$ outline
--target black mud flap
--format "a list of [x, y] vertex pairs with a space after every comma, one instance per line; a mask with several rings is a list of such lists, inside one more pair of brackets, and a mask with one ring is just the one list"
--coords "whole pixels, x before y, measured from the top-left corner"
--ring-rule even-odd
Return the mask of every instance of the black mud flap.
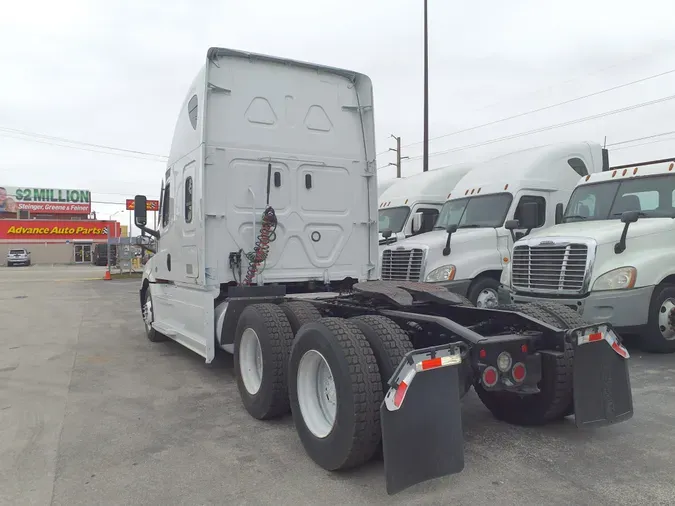
[[575, 349], [573, 372], [575, 423], [580, 428], [603, 426], [617, 423], [630, 419], [633, 414], [633, 406], [628, 364], [629, 354], [610, 325], [604, 325], [574, 329], [568, 336]]
[[387, 494], [392, 495], [418, 483], [456, 473], [461, 472], [464, 466], [464, 449], [461, 414], [459, 375], [460, 368], [458, 363], [426, 370], [421, 367], [422, 361], [430, 356], [419, 356], [424, 350], [408, 353], [409, 361], [404, 360], [392, 377], [390, 388], [380, 409], [382, 430], [383, 452]]

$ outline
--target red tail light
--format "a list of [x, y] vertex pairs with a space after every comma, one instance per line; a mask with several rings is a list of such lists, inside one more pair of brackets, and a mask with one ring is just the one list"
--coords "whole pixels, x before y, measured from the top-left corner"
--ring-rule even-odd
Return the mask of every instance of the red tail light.
[[490, 366], [485, 369], [482, 375], [482, 380], [484, 385], [489, 388], [495, 386], [498, 380], [498, 375], [497, 371], [494, 367]]
[[523, 382], [526, 376], [526, 369], [523, 363], [517, 363], [513, 366], [512, 371], [512, 376], [514, 380], [518, 383]]

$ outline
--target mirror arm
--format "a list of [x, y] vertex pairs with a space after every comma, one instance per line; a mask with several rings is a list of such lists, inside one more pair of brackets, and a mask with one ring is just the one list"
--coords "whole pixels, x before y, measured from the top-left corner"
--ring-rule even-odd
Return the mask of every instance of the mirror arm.
[[151, 229], [144, 225], [140, 225], [136, 223], [134, 224], [143, 232], [145, 232], [154, 237], [158, 239], [160, 238], [160, 234], [158, 231]]
[[626, 222], [623, 229], [619, 242], [617, 242], [614, 246], [614, 248], [615, 254], [619, 254], [626, 250], [626, 241], [627, 233], [630, 223], [631, 222]]

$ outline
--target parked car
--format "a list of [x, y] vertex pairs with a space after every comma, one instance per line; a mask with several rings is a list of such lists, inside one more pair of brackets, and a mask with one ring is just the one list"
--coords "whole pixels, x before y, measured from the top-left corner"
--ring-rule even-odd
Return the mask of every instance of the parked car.
[[6, 263], [8, 267], [18, 265], [24, 265], [28, 266], [32, 264], [31, 263], [30, 252], [25, 249], [10, 249], [7, 255]]

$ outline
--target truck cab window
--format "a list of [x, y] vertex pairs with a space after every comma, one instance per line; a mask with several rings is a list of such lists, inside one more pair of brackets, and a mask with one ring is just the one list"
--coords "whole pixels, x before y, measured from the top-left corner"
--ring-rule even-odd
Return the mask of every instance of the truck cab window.
[[186, 178], [185, 185], [185, 198], [184, 202], [185, 210], [185, 223], [192, 223], [193, 197], [193, 180], [191, 176]]
[[523, 204], [532, 202], [536, 203], [538, 208], [537, 217], [537, 224], [535, 228], [540, 228], [545, 224], [546, 218], [546, 202], [544, 198], [540, 196], [524, 195], [520, 199], [517, 207], [514, 214], [514, 219], [520, 220], [520, 214]]
[[165, 187], [164, 192], [162, 203], [162, 226], [167, 227], [170, 221], [170, 183], [167, 183]]

